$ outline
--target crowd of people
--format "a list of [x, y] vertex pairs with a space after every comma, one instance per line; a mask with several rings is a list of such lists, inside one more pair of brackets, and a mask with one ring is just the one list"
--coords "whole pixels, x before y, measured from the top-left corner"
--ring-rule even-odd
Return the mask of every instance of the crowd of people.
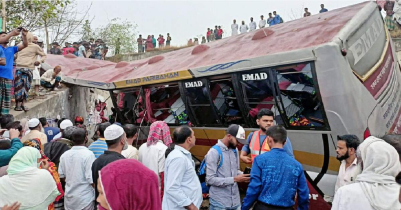
[[[196, 144], [195, 132], [188, 126], [177, 127], [171, 136], [169, 127], [164, 121], [156, 121], [151, 124], [147, 140], [138, 149], [133, 146], [138, 139], [138, 127], [134, 125], [104, 122], [98, 125], [94, 136], [90, 139], [82, 117], [76, 117], [73, 123], [70, 119], [59, 119], [57, 127], [51, 127], [45, 118], [15, 121], [12, 115], [3, 115], [0, 119], [2, 137], [0, 141], [0, 206], [3, 210], [18, 209], [64, 209], [68, 210], [85, 209], [175, 210], [182, 209], [199, 210], [205, 197], [209, 197], [209, 209], [249, 210], [293, 209], [295, 203], [300, 210], [309, 210], [309, 190], [302, 165], [294, 158], [291, 142], [284, 127], [279, 125], [274, 125], [274, 113], [267, 109], [260, 109], [256, 121], [260, 129], [245, 136], [245, 130], [240, 125], [232, 124], [227, 128], [226, 132], [208, 152], [198, 169], [195, 164], [190, 151]], [[337, 148], [337, 158], [341, 162], [332, 209], [338, 210], [371, 209], [400, 209], [400, 186], [395, 180], [400, 181], [400, 135], [389, 135], [379, 138], [370, 136], [361, 143], [356, 135], [338, 135]], [[249, 183], [245, 198], [241, 201], [238, 183]], [[253, 166], [242, 172], [240, 168], [240, 160]], [[244, 145], [239, 154], [237, 147], [240, 143]]]
[[164, 35], [160, 34], [159, 35], [159, 36], [156, 41], [156, 39], [154, 35], [148, 35], [148, 37], [146, 38], [142, 38], [142, 36], [140, 33], [138, 40], [137, 38], [138, 48], [138, 53], [143, 53], [149, 50], [151, 50], [157, 47], [157, 43], [158, 44], [158, 48], [170, 47], [171, 41], [172, 39], [169, 33], [168, 32], [166, 38], [164, 38]]
[[[62, 49], [58, 42], [56, 42], [52, 43], [52, 47], [50, 50], [50, 54], [58, 55], [62, 55], [73, 54], [78, 57], [90, 58], [95, 59], [104, 60], [106, 55], [108, 52], [108, 48], [106, 44], [102, 39], [97, 39], [95, 42], [94, 38], [90, 38], [90, 40], [88, 41], [73, 42], [72, 44], [68, 42], [63, 43], [65, 45]], [[118, 38], [116, 45], [115, 51], [115, 55], [120, 53], [120, 51], [121, 44]]]
[[[61, 80], [61, 67], [58, 66], [53, 69], [49, 66], [44, 64], [46, 57], [46, 55], [43, 50], [43, 41], [34, 36], [33, 34], [22, 28], [18, 28], [7, 34], [6, 32], [0, 32], [0, 111], [1, 114], [8, 114], [11, 106], [11, 99], [14, 98], [16, 105], [14, 109], [16, 111], [28, 111], [29, 109], [25, 104], [30, 94], [31, 84], [34, 88], [33, 90], [33, 95], [38, 95], [41, 89], [40, 86], [44, 89], [54, 90], [58, 88]], [[15, 46], [9, 46], [10, 39], [21, 34], [22, 43]]]

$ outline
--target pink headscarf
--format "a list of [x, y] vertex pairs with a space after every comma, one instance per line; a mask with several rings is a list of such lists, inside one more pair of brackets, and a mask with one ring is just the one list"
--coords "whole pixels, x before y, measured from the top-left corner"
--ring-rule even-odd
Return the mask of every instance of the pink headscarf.
[[163, 121], [157, 121], [151, 124], [149, 134], [147, 140], [147, 146], [155, 145], [159, 140], [163, 141], [166, 146], [169, 146], [172, 142], [171, 136], [170, 134], [170, 130], [167, 124]]
[[[105, 197], [110, 209], [117, 210], [161, 210], [161, 201], [157, 175], [139, 162], [139, 161], [132, 159], [124, 159], [122, 160], [114, 161], [103, 168], [99, 173], [99, 178], [102, 185]], [[104, 209], [99, 205], [100, 210]]]

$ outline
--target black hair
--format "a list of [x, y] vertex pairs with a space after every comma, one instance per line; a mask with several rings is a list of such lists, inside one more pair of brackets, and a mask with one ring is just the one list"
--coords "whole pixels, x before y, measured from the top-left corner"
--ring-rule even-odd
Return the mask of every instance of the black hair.
[[20, 121], [13, 121], [15, 122], [11, 122], [6, 125], [6, 129], [8, 130], [12, 129], [16, 129], [20, 132], [21, 132], [23, 128], [21, 124], [20, 125]]
[[131, 138], [135, 136], [138, 130], [137, 126], [136, 126], [132, 124], [127, 124], [123, 125], [124, 132], [126, 133], [126, 137], [129, 138]]
[[272, 137], [275, 143], [280, 143], [284, 144], [286, 142], [287, 136], [287, 132], [285, 128], [283, 126], [279, 125], [274, 125], [267, 129], [266, 134], [266, 136]]
[[11, 141], [9, 140], [0, 140], [0, 150], [6, 150], [11, 148]]
[[0, 118], [0, 124], [1, 128], [5, 128], [7, 124], [14, 121], [14, 116], [10, 114], [4, 114], [6, 115], [2, 115]]
[[58, 120], [57, 125], [58, 123], [58, 128], [60, 128], [60, 125], [63, 120], [68, 119], [66, 118], [60, 118], [62, 119]]
[[84, 129], [80, 128], [76, 128], [72, 133], [72, 139], [71, 139], [75, 146], [76, 145], [81, 145], [85, 142], [86, 136], [86, 131]]
[[259, 110], [259, 111], [257, 115], [257, 119], [261, 119], [263, 116], [269, 116], [273, 117], [274, 120], [274, 114], [271, 110], [267, 109], [263, 109]]
[[5, 32], [0, 32], [0, 35], [4, 34], [8, 34]]
[[401, 135], [399, 134], [388, 134], [380, 138], [382, 139], [388, 143], [389, 144], [393, 146], [397, 151], [400, 157], [401, 160]]
[[356, 151], [358, 147], [360, 143], [360, 142], [359, 138], [355, 135], [349, 135], [351, 134], [347, 135], [337, 136], [337, 140], [339, 141], [342, 140], [340, 141], [345, 141], [346, 143], [346, 147], [349, 148], [354, 148]]
[[99, 133], [100, 131], [100, 135], [99, 137], [103, 138], [104, 136], [104, 132], [108, 126], [109, 127], [111, 124], [108, 122], [103, 123], [99, 124], [98, 129]]
[[307, 9], [308, 11], [308, 8], [304, 8]]
[[40, 119], [39, 117], [39, 120], [43, 127], [44, 126], [47, 124], [47, 119], [45, 117], [41, 117]]
[[398, 184], [401, 185], [401, 172], [399, 172], [395, 179]]
[[106, 143], [109, 148], [112, 147], [120, 142], [123, 136], [122, 134], [121, 136], [113, 140], [106, 140]]
[[192, 135], [192, 131], [191, 128], [185, 125], [178, 127], [174, 130], [173, 135], [174, 143], [178, 144], [182, 144], [185, 143], [186, 139]]

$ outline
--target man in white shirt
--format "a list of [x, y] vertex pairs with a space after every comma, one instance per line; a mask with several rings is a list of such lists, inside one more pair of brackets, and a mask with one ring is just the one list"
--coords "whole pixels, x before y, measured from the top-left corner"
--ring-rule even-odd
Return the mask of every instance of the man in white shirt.
[[263, 15], [259, 16], [261, 17], [261, 20], [259, 22], [259, 28], [264, 28], [266, 25], [266, 20], [264, 20], [264, 16]]
[[337, 153], [337, 159], [341, 161], [341, 163], [337, 180], [335, 187], [335, 193], [341, 187], [355, 182], [356, 176], [361, 173], [361, 169], [359, 168], [357, 163], [356, 152], [360, 142], [357, 136], [353, 135], [343, 135], [337, 137], [338, 141], [337, 142], [337, 147], [336, 151]]
[[234, 18], [233, 23], [231, 26], [232, 32], [232, 36], [239, 34], [238, 33], [238, 24], [237, 24], [235, 19]]
[[40, 81], [41, 85], [46, 88], [51, 88], [49, 89], [53, 90], [58, 87], [61, 80], [61, 66], [57, 66], [53, 69], [50, 69], [48, 70], [41, 76]]
[[132, 146], [135, 140], [136, 142], [137, 138], [137, 132], [138, 130], [136, 126], [132, 124], [126, 124], [123, 126], [124, 132], [125, 130], [127, 140], [126, 140], [128, 144], [128, 148], [127, 149], [122, 151], [122, 154], [125, 158], [130, 159], [134, 159], [138, 160], [138, 150], [134, 147]]
[[193, 130], [187, 126], [181, 126], [176, 128], [173, 133], [175, 146], [174, 150], [169, 153], [166, 159], [164, 182], [165, 183], [163, 200], [162, 205], [162, 210], [198, 210], [203, 202], [202, 194], [202, 190], [200, 182], [195, 170], [195, 164], [189, 151], [193, 147], [195, 146], [196, 140]]
[[256, 27], [256, 23], [257, 22], [253, 21], [253, 17], [251, 17], [250, 20], [251, 22], [249, 24], [249, 31], [257, 30], [256, 29], [257, 25]]
[[67, 210], [91, 210], [95, 209], [94, 201], [95, 199], [95, 191], [93, 186], [92, 173], [91, 167], [96, 158], [95, 159], [94, 153], [89, 150], [85, 145], [87, 141], [86, 131], [81, 128], [77, 128], [72, 135], [72, 141], [75, 145], [70, 149], [60, 156], [60, 162], [58, 172], [61, 179], [65, 179], [66, 184], [65, 188], [64, 207]]
[[79, 43], [78, 53], [78, 57], [82, 57], [86, 58], [86, 49], [83, 42], [79, 42], [78, 45]]
[[248, 26], [244, 24], [246, 23], [243, 21], [242, 20], [242, 25], [240, 26], [240, 30], [241, 34], [244, 33], [246, 33], [248, 30]]

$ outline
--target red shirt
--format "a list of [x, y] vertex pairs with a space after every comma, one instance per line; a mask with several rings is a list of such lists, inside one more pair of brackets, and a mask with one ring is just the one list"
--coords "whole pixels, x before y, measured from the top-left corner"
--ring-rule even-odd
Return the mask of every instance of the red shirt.
[[223, 30], [221, 29], [218, 30], [218, 35], [221, 36], [223, 32]]
[[65, 47], [61, 50], [63, 51], [63, 55], [69, 54], [73, 54], [74, 52], [74, 48], [70, 47]]
[[211, 33], [211, 31], [208, 31], [207, 33], [207, 37], [209, 37]]

